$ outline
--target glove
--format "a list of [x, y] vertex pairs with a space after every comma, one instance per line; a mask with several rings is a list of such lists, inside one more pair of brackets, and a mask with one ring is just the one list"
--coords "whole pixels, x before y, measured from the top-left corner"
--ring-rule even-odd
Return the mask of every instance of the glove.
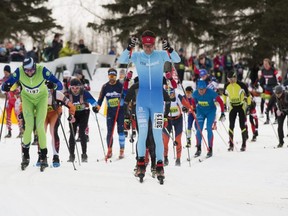
[[74, 123], [75, 121], [75, 119], [73, 115], [69, 115], [67, 119], [70, 123]]
[[134, 36], [131, 36], [128, 41], [128, 45], [127, 50], [129, 50], [129, 51], [136, 46], [137, 42], [138, 42], [138, 38]]
[[165, 75], [166, 79], [171, 80], [172, 80], [172, 76], [171, 72], [166, 72]]
[[173, 52], [173, 48], [170, 47], [170, 44], [167, 39], [163, 39], [162, 42], [162, 46], [164, 50], [168, 50], [169, 53], [172, 53]]
[[249, 106], [247, 106], [246, 111], [246, 115], [250, 115], [250, 113], [251, 107]]
[[98, 113], [100, 109], [100, 106], [98, 105], [93, 107], [92, 106], [92, 110], [94, 113]]
[[221, 113], [221, 115], [219, 119], [219, 121], [223, 122], [227, 119], [226, 118], [224, 113]]
[[164, 121], [163, 128], [167, 128], [168, 124], [168, 119], [166, 118], [164, 118]]
[[182, 110], [183, 112], [187, 113], [189, 110], [184, 106], [183, 105]]
[[11, 87], [12, 86], [6, 83], [4, 83], [3, 86], [2, 90], [6, 92], [9, 92]]
[[284, 113], [282, 112], [278, 109], [276, 112], [277, 116], [280, 116]]
[[54, 89], [55, 88], [55, 84], [51, 82], [47, 81], [49, 82], [46, 82], [46, 85], [48, 89]]
[[126, 76], [126, 80], [131, 80], [131, 79], [133, 75], [133, 71], [128, 71]]

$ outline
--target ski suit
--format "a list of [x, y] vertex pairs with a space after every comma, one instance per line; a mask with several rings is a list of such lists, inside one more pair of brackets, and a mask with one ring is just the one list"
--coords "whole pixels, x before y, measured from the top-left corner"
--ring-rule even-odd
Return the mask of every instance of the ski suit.
[[[139, 79], [139, 89], [136, 102], [136, 110], [137, 122], [139, 130], [138, 143], [137, 147], [138, 153], [138, 158], [145, 156], [146, 148], [146, 140], [148, 131], [148, 127], [149, 119], [151, 119], [153, 128], [153, 134], [156, 146], [156, 157], [157, 161], [163, 161], [163, 153], [164, 149], [162, 137], [163, 119], [163, 73], [164, 65], [165, 61], [171, 61], [166, 51], [154, 50], [151, 54], [147, 54], [144, 52], [133, 52], [131, 57], [131, 61], [135, 64], [137, 71]], [[118, 60], [119, 63], [129, 63], [129, 52], [126, 48], [120, 56]], [[170, 55], [173, 62], [180, 62], [180, 58], [177, 52], [173, 51]]]
[[[113, 85], [108, 82], [102, 86], [102, 88], [99, 96], [98, 101], [99, 106], [101, 106], [105, 96], [106, 98], [108, 110], [107, 108], [107, 136], [106, 138], [107, 142], [107, 146], [112, 149], [113, 143], [113, 136], [112, 132], [114, 124], [117, 122], [117, 130], [119, 138], [120, 149], [124, 149], [125, 147], [124, 123], [124, 112], [123, 107], [124, 101], [123, 99], [125, 95], [125, 93], [122, 94], [122, 98], [120, 99], [121, 94], [123, 86], [120, 82], [118, 79], [114, 85], [113, 83]], [[120, 105], [118, 115], [116, 120], [115, 117], [116, 119], [116, 114], [119, 103], [119, 98], [120, 100]]]
[[207, 122], [208, 123], [206, 123], [208, 143], [209, 148], [213, 148], [213, 135], [212, 126], [214, 122], [216, 114], [216, 107], [215, 102], [216, 100], [219, 104], [221, 109], [222, 114], [224, 111], [224, 107], [222, 99], [218, 95], [216, 92], [211, 89], [207, 88], [205, 93], [201, 96], [197, 90], [193, 92], [193, 97], [192, 102], [194, 108], [196, 105], [196, 110], [197, 116], [196, 116], [200, 129], [200, 131], [197, 125], [196, 139], [196, 143], [197, 147], [201, 147], [202, 136], [201, 134], [203, 129], [205, 118]]
[[23, 66], [21, 66], [15, 70], [15, 71], [5, 83], [11, 86], [18, 80], [22, 88], [21, 95], [22, 100], [22, 104], [23, 116], [26, 123], [25, 126], [25, 130], [23, 136], [23, 145], [28, 148], [31, 142], [31, 136], [34, 126], [34, 115], [36, 118], [36, 128], [39, 140], [40, 149], [46, 149], [46, 135], [44, 125], [44, 123], [47, 113], [48, 92], [47, 87], [45, 84], [45, 79], [57, 85], [56, 89], [60, 91], [63, 87], [62, 84], [46, 67], [36, 64], [36, 70], [34, 75], [30, 78], [24, 71]]

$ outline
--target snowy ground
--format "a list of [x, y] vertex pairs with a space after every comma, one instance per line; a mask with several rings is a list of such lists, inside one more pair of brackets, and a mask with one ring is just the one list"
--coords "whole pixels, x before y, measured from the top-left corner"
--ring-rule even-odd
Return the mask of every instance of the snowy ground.
[[[89, 123], [90, 127], [90, 141], [88, 145], [88, 163], [80, 165], [76, 163], [76, 172], [71, 163], [66, 162], [69, 154], [60, 127], [59, 132], [61, 140], [60, 158], [62, 162], [60, 168], [47, 168], [42, 174], [35, 165], [37, 158], [37, 147], [30, 146], [31, 163], [25, 171], [20, 170], [21, 157], [20, 148], [20, 139], [15, 138], [19, 132], [17, 126], [13, 125], [12, 138], [8, 139], [3, 138], [7, 131], [4, 126], [1, 142], [0, 161], [0, 215], [6, 216], [55, 215], [71, 216], [118, 215], [160, 215], [171, 216], [179, 215], [183, 216], [198, 215], [240, 216], [271, 215], [284, 216], [288, 215], [288, 157], [287, 140], [284, 148], [280, 149], [273, 148], [279, 143], [273, 129], [277, 130], [277, 125], [263, 125], [264, 119], [260, 118], [259, 136], [257, 142], [247, 142], [247, 152], [240, 152], [241, 140], [239, 125], [237, 124], [235, 130], [235, 139], [237, 151], [227, 153], [227, 137], [228, 119], [224, 125], [218, 123], [218, 129], [214, 133], [214, 156], [200, 163], [197, 159], [192, 159], [190, 167], [187, 161], [187, 149], [183, 149], [181, 168], [174, 166], [172, 143], [169, 154], [170, 164], [165, 169], [166, 177], [164, 185], [160, 185], [157, 180], [152, 178], [148, 168], [143, 185], [133, 176], [133, 169], [135, 165], [135, 154], [132, 154], [132, 145], [127, 139], [126, 144], [125, 160], [117, 160], [119, 149], [116, 135], [114, 146], [112, 162], [107, 163], [103, 160], [104, 155], [94, 113], [91, 112]], [[93, 78], [92, 85], [92, 93], [97, 97], [100, 87], [106, 80], [106, 71], [98, 71]], [[103, 139], [106, 135], [106, 122], [102, 114], [97, 114]], [[49, 135], [47, 135], [49, 156], [49, 162], [53, 161]], [[67, 121], [62, 117], [62, 121], [67, 137], [69, 133]], [[195, 146], [190, 149], [191, 156], [195, 153]], [[0, 106], [3, 110], [4, 99], [0, 99]], [[249, 129], [250, 140], [252, 135]], [[287, 130], [285, 125], [285, 135]], [[203, 151], [203, 156], [207, 153]]]

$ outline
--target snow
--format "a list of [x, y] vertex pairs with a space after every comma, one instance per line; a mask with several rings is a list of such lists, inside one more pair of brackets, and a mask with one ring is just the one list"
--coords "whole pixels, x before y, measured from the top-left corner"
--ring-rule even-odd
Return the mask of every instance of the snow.
[[[51, 215], [79, 216], [110, 215], [158, 215], [173, 216], [199, 215], [240, 216], [271, 215], [284, 216], [288, 215], [288, 186], [287, 145], [280, 149], [274, 147], [279, 143], [273, 130], [277, 130], [277, 125], [264, 125], [264, 118], [259, 118], [259, 136], [256, 142], [247, 141], [247, 152], [240, 152], [241, 140], [239, 125], [235, 127], [235, 140], [237, 150], [228, 153], [228, 137], [227, 133], [228, 123], [228, 113], [226, 113], [227, 119], [224, 125], [218, 122], [218, 129], [214, 133], [214, 156], [200, 163], [197, 159], [192, 158], [190, 167], [187, 159], [187, 149], [183, 147], [181, 167], [174, 167], [172, 143], [170, 143], [169, 158], [170, 163], [165, 169], [165, 180], [164, 185], [160, 185], [157, 180], [152, 178], [150, 172], [150, 167], [148, 165], [144, 183], [140, 184], [133, 174], [135, 163], [135, 154], [132, 154], [132, 144], [126, 139], [125, 159], [117, 160], [119, 153], [118, 136], [114, 135], [114, 142], [112, 162], [105, 163], [103, 150], [94, 113], [92, 111], [89, 119], [90, 135], [90, 141], [88, 145], [88, 163], [75, 164], [77, 170], [74, 170], [72, 164], [67, 162], [69, 154], [60, 126], [59, 131], [61, 145], [60, 152], [61, 166], [57, 168], [48, 167], [42, 174], [35, 165], [38, 156], [36, 146], [31, 146], [30, 150], [31, 162], [25, 171], [20, 170], [21, 156], [20, 139], [17, 139], [18, 127], [13, 124], [12, 138], [3, 138], [7, 132], [4, 124], [1, 142], [0, 161], [0, 215], [10, 216]], [[93, 95], [97, 98], [101, 87], [107, 80], [107, 69], [101, 69], [96, 72], [91, 82]], [[105, 148], [106, 150], [106, 120], [102, 114], [98, 114], [98, 118]], [[47, 134], [49, 160], [51, 164], [52, 158], [51, 137]], [[66, 136], [70, 135], [67, 120], [63, 116], [62, 121]], [[190, 156], [195, 153], [195, 140], [193, 136], [193, 146], [190, 150]], [[204, 144], [201, 158], [206, 154]], [[251, 140], [252, 136], [249, 123], [249, 134]], [[1, 110], [5, 100], [1, 99]], [[77, 142], [80, 155], [82, 149]], [[206, 131], [203, 132], [206, 139]], [[285, 135], [287, 130], [285, 125]]]

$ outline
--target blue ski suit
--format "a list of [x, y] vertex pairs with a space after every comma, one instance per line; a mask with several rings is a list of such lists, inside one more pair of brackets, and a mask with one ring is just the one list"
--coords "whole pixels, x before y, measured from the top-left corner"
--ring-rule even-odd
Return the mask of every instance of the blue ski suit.
[[[139, 128], [138, 141], [137, 149], [138, 153], [138, 158], [145, 156], [146, 146], [146, 141], [148, 130], [148, 125], [149, 119], [151, 119], [153, 130], [153, 134], [156, 146], [156, 160], [159, 161], [159, 160], [163, 161], [164, 146], [162, 138], [163, 118], [163, 110], [164, 112], [163, 103], [163, 73], [164, 65], [165, 61], [172, 61], [177, 63], [181, 60], [178, 54], [174, 51], [170, 54], [171, 60], [167, 52], [163, 50], [155, 50], [149, 55], [144, 52], [133, 52], [130, 60], [135, 64], [137, 71], [139, 79], [139, 89], [136, 101], [136, 112], [138, 128]], [[118, 60], [119, 63], [127, 64], [129, 60], [129, 52], [126, 48], [120, 56]]]

